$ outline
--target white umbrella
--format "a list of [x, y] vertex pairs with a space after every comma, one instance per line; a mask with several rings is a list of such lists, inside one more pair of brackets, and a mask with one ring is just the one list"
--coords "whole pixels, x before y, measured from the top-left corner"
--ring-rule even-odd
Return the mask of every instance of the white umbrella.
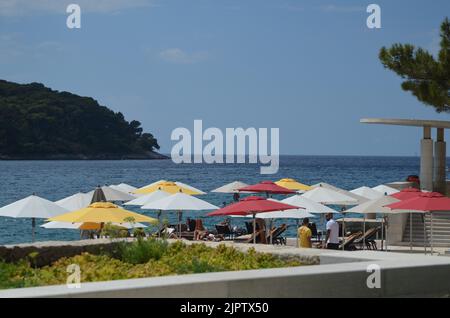
[[35, 195], [32, 195], [27, 197], [0, 208], [0, 216], [10, 217], [17, 218], [32, 218], [32, 237], [33, 243], [35, 240], [35, 218], [48, 218], [52, 217], [69, 212], [70, 211], [48, 200], [39, 197]]
[[222, 186], [211, 191], [211, 192], [218, 193], [237, 193], [239, 192], [238, 189], [249, 186], [248, 185], [248, 184], [238, 181], [234, 181], [234, 182], [229, 183]]
[[325, 213], [333, 213], [338, 212], [333, 209], [322, 204], [307, 198], [303, 195], [295, 195], [282, 200], [280, 202], [300, 207], [304, 208], [303, 209], [303, 211], [310, 213], [316, 213], [320, 214]]
[[[201, 190], [187, 184], [177, 181], [173, 182], [180, 187], [182, 187], [198, 193], [199, 194], [207, 194]], [[169, 182], [169, 181], [162, 179], [163, 180], [159, 180], [152, 183], [144, 186], [138, 189], [143, 189], [148, 187], [152, 187], [158, 184], [162, 183]]]
[[312, 218], [316, 217], [314, 215], [309, 213], [302, 209], [293, 209], [289, 210], [279, 211], [274, 211], [261, 213], [257, 213], [255, 217], [257, 218], [268, 219], [297, 219]]
[[301, 195], [302, 196], [318, 203], [329, 205], [354, 205], [358, 203], [358, 200], [353, 198], [352, 197], [334, 190], [330, 188], [320, 186], [313, 189]]
[[180, 192], [173, 194], [168, 197], [149, 203], [141, 207], [141, 209], [151, 209], [169, 211], [178, 211], [179, 229], [179, 233], [181, 238], [181, 211], [190, 211], [211, 210], [215, 210], [220, 208], [218, 207], [198, 198]]
[[363, 187], [360, 187], [350, 191], [351, 193], [356, 194], [360, 196], [364, 197], [370, 200], [376, 199], [382, 197], [384, 194], [380, 192], [366, 186], [361, 186]]
[[[136, 197], [128, 193], [118, 190], [112, 188], [108, 186], [102, 186], [101, 189], [103, 192], [107, 201], [127, 201], [134, 200]], [[87, 193], [91, 196], [91, 199], [93, 195], [95, 190], [93, 190]]]
[[111, 188], [124, 192], [129, 193], [133, 193], [137, 188], [128, 184], [124, 183], [119, 183], [121, 184], [114, 185], [110, 185]]
[[[365, 231], [365, 215], [368, 214], [378, 213], [383, 214], [394, 214], [391, 209], [387, 208], [386, 205], [393, 203], [401, 201], [388, 195], [383, 195], [382, 197], [372, 200], [368, 201], [345, 211], [347, 213], [356, 213], [364, 215], [364, 233]], [[382, 238], [384, 238], [384, 223], [382, 226]], [[387, 244], [387, 237], [386, 239], [386, 246]], [[364, 245], [365, 245], [365, 240], [363, 241]], [[382, 247], [383, 250], [383, 244]]]
[[[125, 205], [143, 206], [145, 205], [153, 202], [170, 196], [171, 194], [167, 192], [161, 190], [157, 190], [155, 191], [141, 196], [135, 199], [124, 204]], [[158, 221], [160, 221], [161, 210], [159, 210], [157, 214], [158, 218]]]
[[333, 190], [342, 194], [344, 194], [350, 197], [356, 201], [351, 204], [360, 204], [365, 202], [369, 200], [369, 199], [341, 188], [337, 187], [327, 183], [322, 182], [311, 186], [314, 188], [320, 187], [329, 189]]
[[382, 184], [377, 186], [372, 188], [372, 189], [380, 192], [384, 194], [391, 195], [395, 193], [401, 192], [400, 191], [394, 188], [393, 188]]
[[[275, 211], [256, 213], [255, 216], [256, 218], [267, 219], [295, 219], [312, 218], [317, 217], [303, 208], [298, 209], [292, 209], [280, 211]], [[230, 215], [231, 217], [242, 218], [246, 218], [253, 217], [250, 215]], [[280, 202], [288, 204], [287, 202], [276, 200], [271, 198], [267, 200], [273, 201]], [[293, 205], [295, 204], [290, 204]]]
[[[82, 223], [74, 223], [66, 222], [52, 221], [41, 225], [42, 228], [51, 229], [78, 229], [84, 224]], [[131, 223], [126, 222], [122, 223], [111, 223], [114, 225], [123, 227], [128, 229], [137, 228], [147, 228], [147, 226], [141, 223]]]
[[147, 204], [141, 207], [143, 209], [149, 209], [172, 210], [210, 210], [219, 209], [218, 207], [198, 198], [179, 192], [181, 193], [176, 193], [164, 198]]
[[86, 193], [82, 193], [80, 192], [70, 196], [54, 202], [55, 203], [60, 206], [68, 210], [69, 211], [73, 211], [81, 209], [86, 207], [90, 205], [91, 203], [92, 197], [93, 196]]
[[123, 204], [126, 205], [142, 206], [155, 201], [168, 197], [172, 194], [169, 193], [161, 190], [157, 190], [155, 191], [141, 196], [135, 199], [125, 203]]
[[388, 214], [393, 213], [391, 209], [384, 206], [401, 201], [397, 199], [388, 195], [385, 195], [377, 199], [371, 200], [347, 210], [344, 212], [353, 213], [368, 214], [373, 213], [377, 213]]

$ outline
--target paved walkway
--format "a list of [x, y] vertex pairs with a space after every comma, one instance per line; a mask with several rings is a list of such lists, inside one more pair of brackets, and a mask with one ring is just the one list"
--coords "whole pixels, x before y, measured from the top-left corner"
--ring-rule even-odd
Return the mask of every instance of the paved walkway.
[[[425, 254], [425, 252], [424, 247], [418, 246], [413, 246], [412, 252], [408, 245], [396, 246], [392, 245], [394, 246], [388, 246], [388, 252], [408, 253], [421, 254]], [[450, 256], [450, 248], [438, 247], [434, 247], [433, 250], [433, 255], [448, 256]], [[287, 245], [290, 246], [295, 247], [297, 243], [296, 244], [296, 239], [295, 237], [293, 238], [287, 238]], [[426, 253], [429, 254], [431, 253], [430, 247], [427, 247]], [[377, 245], [381, 247], [381, 241], [377, 241]]]

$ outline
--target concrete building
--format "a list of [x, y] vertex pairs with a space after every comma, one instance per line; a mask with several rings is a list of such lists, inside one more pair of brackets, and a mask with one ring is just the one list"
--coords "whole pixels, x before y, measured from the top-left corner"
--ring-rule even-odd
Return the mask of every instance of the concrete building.
[[[446, 143], [444, 139], [444, 130], [450, 128], [450, 121], [403, 119], [365, 118], [360, 120], [360, 123], [419, 127], [423, 129], [423, 137], [420, 141], [421, 154], [420, 157], [420, 187], [422, 190], [439, 192], [447, 195], [446, 164]], [[425, 244], [430, 245], [430, 219], [428, 215], [415, 215], [410, 219], [409, 214], [389, 215], [388, 244], [394, 245], [409, 244], [409, 229], [413, 227], [413, 241], [414, 245], [419, 246]], [[433, 243], [437, 246], [450, 246], [450, 213], [436, 213], [433, 224], [438, 226], [440, 232], [433, 234]], [[412, 183], [404, 182], [395, 182], [387, 185], [400, 189], [414, 185]], [[436, 128], [436, 141], [432, 140], [432, 130]], [[423, 230], [425, 225], [426, 231]]]
[[[423, 137], [420, 143], [421, 147], [420, 166], [420, 185], [422, 190], [434, 191], [447, 194], [446, 177], [446, 143], [444, 139], [444, 130], [450, 128], [450, 121], [427, 120], [405, 119], [392, 119], [370, 118], [364, 118], [360, 120], [361, 123], [406, 126], [421, 127], [423, 130]], [[436, 141], [433, 143], [432, 134], [432, 129], [436, 128]]]

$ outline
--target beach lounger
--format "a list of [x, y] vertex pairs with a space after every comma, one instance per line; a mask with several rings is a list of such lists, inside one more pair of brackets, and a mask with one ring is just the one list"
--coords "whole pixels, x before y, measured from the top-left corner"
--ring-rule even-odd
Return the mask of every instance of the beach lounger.
[[215, 227], [218, 235], [223, 235], [224, 238], [232, 239], [235, 235], [235, 233], [234, 233], [229, 225], [217, 224], [216, 223]]
[[376, 250], [377, 246], [375, 240], [377, 234], [380, 229], [379, 227], [375, 227], [377, 228], [372, 228], [368, 230], [360, 237], [355, 240], [354, 244], [360, 248], [361, 250], [365, 242], [365, 244], [367, 249], [372, 250], [372, 249]]
[[[256, 231], [258, 231], [261, 229], [265, 229], [265, 223], [263, 219], [258, 219], [257, 217], [256, 222]], [[246, 222], [245, 222], [247, 233], [248, 234], [254, 233], [253, 232], [253, 221], [248, 221]]]
[[357, 249], [354, 243], [355, 243], [355, 239], [356, 240], [362, 236], [364, 234], [361, 232], [357, 232], [355, 233], [354, 233], [345, 238], [344, 241], [339, 247], [340, 250], [345, 249], [343, 250], [353, 251]]
[[[253, 239], [254, 235], [252, 234], [246, 234], [234, 238], [233, 241], [239, 243], [253, 243]], [[267, 243], [266, 236], [266, 231], [264, 230], [260, 230], [255, 233], [256, 237], [256, 243], [260, 243], [265, 244]]]
[[322, 240], [322, 233], [318, 232], [317, 228], [316, 223], [309, 223], [308, 227], [309, 227], [312, 233], [312, 239], [317, 242], [321, 242]]
[[286, 224], [282, 224], [282, 225], [278, 227], [271, 230], [271, 235], [269, 232], [269, 235], [267, 237], [267, 241], [269, 244], [271, 239], [272, 240], [272, 244], [282, 245], [286, 245], [286, 238], [282, 237], [281, 234], [282, 234], [286, 231], [287, 227], [287, 225]]

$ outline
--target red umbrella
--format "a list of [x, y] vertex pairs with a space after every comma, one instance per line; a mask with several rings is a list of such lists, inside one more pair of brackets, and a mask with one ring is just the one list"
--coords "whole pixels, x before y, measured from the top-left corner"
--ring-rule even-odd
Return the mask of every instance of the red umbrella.
[[[450, 211], [450, 198], [436, 192], [423, 192], [409, 199], [394, 203], [386, 206], [393, 210], [412, 210], [417, 211], [430, 212], [432, 217], [432, 211]], [[431, 252], [433, 252], [433, 246], [432, 242], [433, 236], [433, 223], [431, 218]]]
[[404, 189], [399, 192], [395, 193], [391, 195], [390, 196], [400, 200], [405, 200], [416, 197], [420, 194], [422, 193], [419, 189], [410, 187]]
[[269, 194], [269, 193], [276, 194], [293, 194], [296, 192], [295, 191], [282, 187], [278, 185], [271, 181], [262, 181], [262, 182], [242, 188], [238, 189], [238, 191], [253, 192], [259, 192]]
[[254, 196], [249, 197], [245, 198], [236, 203], [234, 203], [210, 213], [206, 216], [215, 216], [238, 215], [253, 215], [253, 242], [256, 243], [256, 237], [255, 233], [256, 227], [255, 215], [258, 213], [267, 212], [278, 211], [282, 211], [292, 209], [298, 209], [299, 207], [275, 201], [265, 199], [265, 198]]
[[388, 208], [398, 210], [414, 210], [427, 212], [438, 211], [450, 211], [450, 198], [446, 197], [440, 193], [434, 192], [424, 192], [417, 194], [413, 197], [405, 200], [387, 205]]

